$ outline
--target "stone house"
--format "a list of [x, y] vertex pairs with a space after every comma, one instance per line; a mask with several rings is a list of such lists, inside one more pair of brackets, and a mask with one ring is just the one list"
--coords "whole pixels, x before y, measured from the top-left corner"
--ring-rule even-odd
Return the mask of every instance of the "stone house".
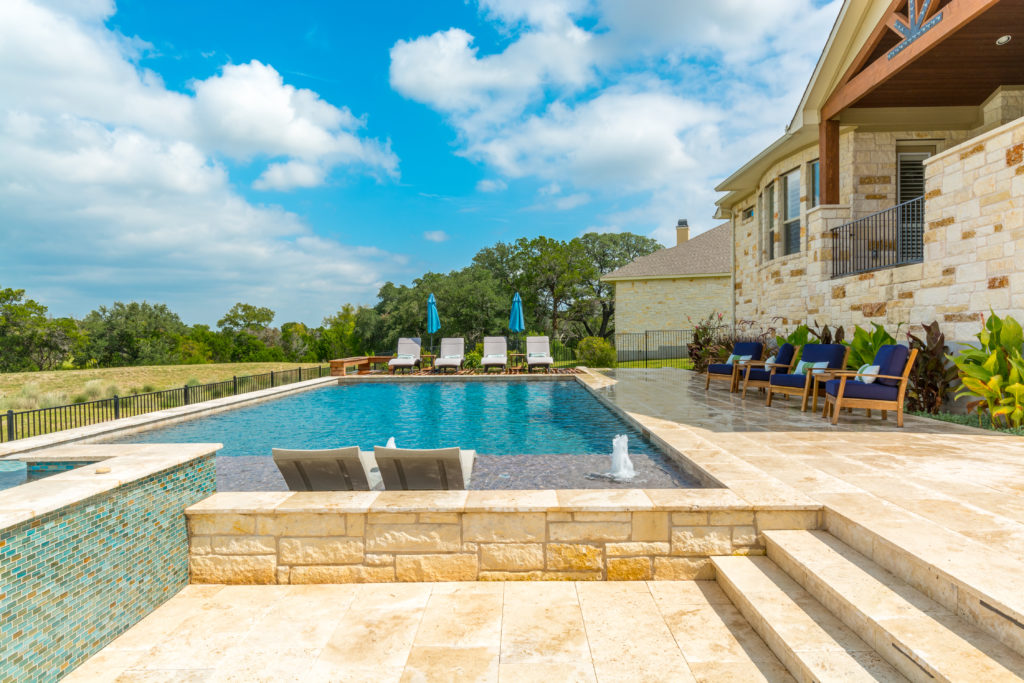
[[717, 217], [730, 220], [734, 261], [732, 316], [787, 327], [810, 321], [846, 326], [879, 322], [892, 329], [901, 322], [915, 328], [937, 319], [951, 341], [970, 341], [978, 329], [979, 316], [991, 310], [1024, 319], [1024, 4], [1016, 0], [846, 0], [786, 133], [720, 184]]
[[725, 319], [731, 320], [732, 298], [731, 223], [724, 223], [690, 239], [688, 223], [681, 219], [677, 227], [677, 245], [640, 258], [606, 275], [601, 279], [615, 284], [615, 327], [617, 333], [635, 333], [650, 330], [682, 330], [692, 328], [687, 316], [695, 320], [716, 312], [725, 314]]

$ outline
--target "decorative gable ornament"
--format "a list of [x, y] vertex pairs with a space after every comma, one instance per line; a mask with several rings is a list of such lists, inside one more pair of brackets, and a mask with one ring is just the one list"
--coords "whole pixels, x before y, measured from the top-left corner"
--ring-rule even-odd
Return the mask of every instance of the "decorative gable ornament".
[[[893, 13], [888, 26], [903, 38], [901, 42], [888, 52], [887, 58], [891, 60], [911, 44], [940, 22], [944, 14], [940, 12], [929, 18], [931, 7], [939, 0], [908, 0], [907, 10], [910, 18], [897, 12]], [[920, 8], [917, 7], [920, 1]]]

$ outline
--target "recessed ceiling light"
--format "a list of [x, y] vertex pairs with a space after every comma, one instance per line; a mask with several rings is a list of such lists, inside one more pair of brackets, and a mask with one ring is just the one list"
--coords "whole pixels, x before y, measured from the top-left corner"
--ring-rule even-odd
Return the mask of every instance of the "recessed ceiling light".
[[1011, 35], [1003, 35], [996, 40], [996, 45], [1000, 46], [1005, 45], [1011, 41], [1012, 37]]

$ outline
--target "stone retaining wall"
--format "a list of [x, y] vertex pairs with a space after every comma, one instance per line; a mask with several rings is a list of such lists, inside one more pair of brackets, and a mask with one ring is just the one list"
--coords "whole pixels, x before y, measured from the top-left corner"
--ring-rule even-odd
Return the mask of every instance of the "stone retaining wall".
[[528, 580], [669, 580], [714, 578], [709, 555], [764, 554], [761, 532], [770, 529], [820, 528], [820, 507], [754, 508], [726, 489], [710, 490], [644, 490], [412, 492], [219, 493], [187, 510], [190, 541], [190, 570], [192, 583], [277, 584], [419, 581]]

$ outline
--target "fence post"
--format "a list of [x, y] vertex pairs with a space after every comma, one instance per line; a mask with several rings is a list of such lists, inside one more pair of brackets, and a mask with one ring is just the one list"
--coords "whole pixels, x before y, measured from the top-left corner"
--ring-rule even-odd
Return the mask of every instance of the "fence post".
[[298, 370], [299, 378], [299, 382], [303, 381], [303, 369], [300, 365], [300, 367]]
[[649, 335], [649, 331], [645, 329], [644, 336], [644, 367], [647, 368], [648, 366], [648, 357]]
[[114, 405], [114, 418], [115, 420], [120, 418], [119, 396], [115, 394], [113, 397]]
[[270, 373], [270, 383], [272, 389], [275, 385], [275, 374], [273, 370], [271, 370]]
[[183, 401], [184, 405], [189, 405], [190, 401], [189, 400], [189, 387], [186, 383], [183, 388]]
[[14, 438], [14, 412], [11, 408], [7, 412], [7, 426], [8, 440], [13, 442]]
[[238, 380], [237, 376], [233, 376], [233, 395], [237, 395], [238, 391]]

